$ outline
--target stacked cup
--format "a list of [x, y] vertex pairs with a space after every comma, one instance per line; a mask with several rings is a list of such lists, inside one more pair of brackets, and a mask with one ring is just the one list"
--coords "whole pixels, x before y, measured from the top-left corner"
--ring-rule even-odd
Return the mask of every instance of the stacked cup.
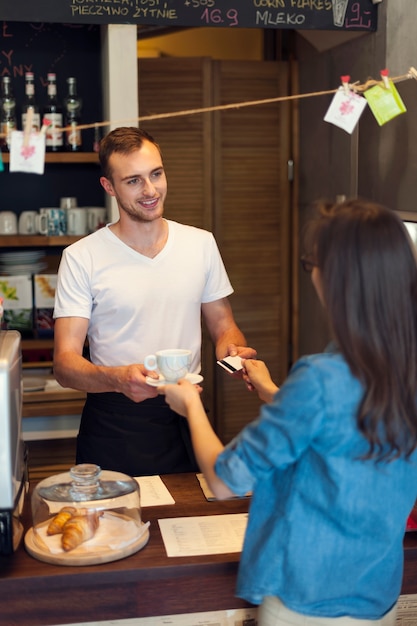
[[106, 225], [107, 217], [107, 212], [106, 208], [100, 207], [85, 207], [87, 211], [87, 220], [88, 232], [91, 233]]
[[12, 235], [17, 234], [17, 218], [15, 213], [11, 211], [0, 211], [0, 235]]
[[40, 208], [39, 212], [32, 210], [23, 211], [18, 218], [13, 211], [0, 211], [0, 234], [12, 234], [34, 235], [39, 234], [51, 236], [69, 235], [76, 236], [82, 236], [94, 232], [106, 224], [107, 216], [107, 210], [103, 207], [78, 207], [76, 197], [61, 197], [59, 207], [46, 207]]
[[19, 234], [28, 235], [36, 234], [40, 233], [40, 214], [36, 211], [32, 210], [28, 210], [22, 212], [19, 217], [18, 226], [18, 230]]
[[60, 200], [60, 208], [66, 211], [67, 234], [72, 236], [83, 235], [87, 234], [87, 217], [84, 208], [78, 207], [77, 198], [73, 197], [62, 197]]

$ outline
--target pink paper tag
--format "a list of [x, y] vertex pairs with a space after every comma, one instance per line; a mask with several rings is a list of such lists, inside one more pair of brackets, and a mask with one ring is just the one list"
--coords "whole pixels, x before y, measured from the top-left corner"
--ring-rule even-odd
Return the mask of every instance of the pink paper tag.
[[24, 131], [13, 131], [11, 134], [10, 159], [10, 172], [20, 172], [42, 174], [44, 173], [45, 155], [45, 133], [31, 132], [27, 142], [24, 141]]
[[352, 133], [363, 111], [367, 104], [367, 101], [361, 96], [350, 90], [347, 94], [343, 87], [340, 87], [334, 96], [329, 108], [324, 118], [324, 121], [331, 123], [341, 128], [350, 134]]

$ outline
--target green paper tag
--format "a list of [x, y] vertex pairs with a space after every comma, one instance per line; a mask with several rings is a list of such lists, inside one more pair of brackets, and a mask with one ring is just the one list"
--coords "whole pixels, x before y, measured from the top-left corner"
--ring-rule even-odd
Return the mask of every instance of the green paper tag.
[[4, 171], [4, 167], [2, 155], [1, 150], [0, 151], [0, 172]]
[[406, 108], [394, 84], [389, 80], [389, 89], [383, 86], [377, 85], [364, 92], [364, 95], [379, 125], [381, 126], [392, 119], [401, 114], [406, 112]]

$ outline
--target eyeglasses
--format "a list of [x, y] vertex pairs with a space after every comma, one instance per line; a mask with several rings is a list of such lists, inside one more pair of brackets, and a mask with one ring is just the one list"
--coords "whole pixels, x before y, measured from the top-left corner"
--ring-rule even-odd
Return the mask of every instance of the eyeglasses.
[[300, 258], [300, 260], [302, 268], [305, 272], [310, 273], [313, 271], [314, 267], [318, 267], [318, 264], [309, 257], [305, 256], [304, 256]]

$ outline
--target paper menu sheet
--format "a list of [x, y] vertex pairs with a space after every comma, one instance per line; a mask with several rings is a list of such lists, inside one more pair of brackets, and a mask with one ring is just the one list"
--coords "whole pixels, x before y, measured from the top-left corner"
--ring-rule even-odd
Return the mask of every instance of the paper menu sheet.
[[256, 626], [257, 622], [257, 608], [253, 607], [242, 609], [233, 609], [214, 611], [171, 615], [155, 616], [140, 618], [124, 619], [107, 621], [91, 622], [79, 624], [68, 624], [68, 626]]
[[[213, 493], [208, 485], [203, 473], [197, 473], [196, 476], [199, 482], [204, 495], [208, 501], [212, 501], [217, 500], [217, 499]], [[250, 497], [252, 494], [252, 492], [249, 492], [243, 496], [232, 496], [235, 498], [241, 498]]]
[[141, 507], [156, 506], [160, 505], [175, 504], [175, 502], [159, 475], [152, 476], [134, 477], [138, 483], [140, 488], [140, 497]]
[[400, 595], [397, 606], [396, 626], [411, 626], [417, 623], [417, 594], [407, 594], [405, 595]]
[[158, 522], [168, 557], [189, 556], [241, 552], [247, 524], [248, 513], [234, 514], [159, 519]]

